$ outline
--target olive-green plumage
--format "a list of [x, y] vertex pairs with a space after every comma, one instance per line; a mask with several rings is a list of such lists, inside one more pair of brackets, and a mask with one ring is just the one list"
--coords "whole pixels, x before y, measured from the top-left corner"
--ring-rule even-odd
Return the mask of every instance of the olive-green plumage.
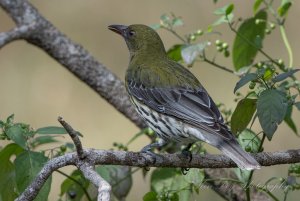
[[148, 145], [141, 150], [148, 153], [154, 147], [158, 147], [163, 145], [170, 141], [174, 141], [190, 143], [200, 140], [204, 141], [216, 147], [236, 162], [239, 167], [245, 169], [258, 169], [260, 166], [253, 157], [241, 149], [237, 141], [225, 124], [223, 118], [215, 104], [204, 88], [193, 74], [183, 66], [168, 58], [163, 44], [159, 36], [154, 30], [147, 26], [143, 25], [132, 25], [128, 26], [120, 25], [112, 25], [108, 28], [124, 37], [130, 53], [130, 60], [125, 80], [127, 90], [130, 97], [138, 112], [161, 139], [156, 143]]

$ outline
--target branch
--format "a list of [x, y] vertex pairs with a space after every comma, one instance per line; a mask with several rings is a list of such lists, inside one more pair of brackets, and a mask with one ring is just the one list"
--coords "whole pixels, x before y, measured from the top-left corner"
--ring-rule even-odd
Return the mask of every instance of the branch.
[[[86, 154], [85, 162], [88, 161], [88, 163], [98, 165], [116, 165], [142, 167], [162, 167], [185, 168], [233, 168], [237, 166], [231, 159], [223, 155], [213, 155], [209, 154], [201, 155], [193, 155], [192, 161], [189, 163], [187, 159], [180, 154], [160, 154], [156, 161], [153, 163], [152, 157], [145, 153], [135, 152], [118, 151], [106, 150], [84, 149], [84, 153]], [[65, 166], [74, 165], [79, 168], [88, 169], [90, 168], [79, 159], [77, 153], [73, 152], [74, 153], [68, 153], [62, 156], [50, 160], [45, 165], [34, 181], [31, 183], [17, 200], [32, 200], [37, 194], [53, 171]], [[284, 164], [296, 163], [300, 162], [300, 149], [298, 150], [291, 150], [275, 152], [261, 152], [253, 155], [258, 162], [263, 166], [270, 166]], [[218, 178], [224, 177], [224, 173], [214, 175], [216, 174], [215, 170], [211, 169], [206, 172], [210, 175], [213, 175]], [[243, 189], [239, 186], [240, 190], [235, 194], [239, 195]], [[91, 181], [95, 184], [99, 184], [97, 179]], [[217, 183], [210, 183], [216, 188], [218, 187]], [[89, 174], [88, 178], [95, 174]], [[222, 193], [226, 195], [226, 191]], [[243, 200], [241, 198], [237, 200]]]
[[22, 25], [18, 27], [16, 27], [11, 30], [7, 32], [4, 32], [0, 33], [0, 48], [1, 48], [11, 42], [15, 40], [25, 38], [25, 37], [28, 33], [29, 32], [33, 30], [34, 26], [34, 24], [27, 25], [26, 23], [26, 25]]
[[38, 12], [27, 0], [13, 0], [13, 4], [11, 0], [0, 0], [0, 6], [7, 12], [17, 25], [19, 27], [34, 24], [34, 29], [29, 29], [26, 34], [22, 35], [23, 39], [32, 44], [39, 47], [61, 64], [91, 88], [139, 127], [146, 127], [146, 124], [141, 120], [133, 107], [132, 107], [130, 99], [129, 99], [123, 83], [117, 76], [107, 69], [104, 65], [100, 63], [81, 46], [75, 43], [68, 38], [41, 15]]
[[98, 187], [98, 193], [97, 200], [100, 201], [108, 201], [110, 200], [110, 196], [111, 188], [110, 184], [103, 179], [92, 167], [89, 163], [83, 163], [77, 165], [78, 169], [83, 173], [86, 179], [87, 179], [96, 186]]
[[78, 155], [81, 160], [85, 158], [86, 155], [85, 154], [83, 151], [83, 148], [80, 140], [78, 136], [78, 132], [73, 129], [69, 124], [62, 119], [62, 117], [58, 117], [58, 120], [68, 133], [73, 141], [75, 145], [76, 149]]

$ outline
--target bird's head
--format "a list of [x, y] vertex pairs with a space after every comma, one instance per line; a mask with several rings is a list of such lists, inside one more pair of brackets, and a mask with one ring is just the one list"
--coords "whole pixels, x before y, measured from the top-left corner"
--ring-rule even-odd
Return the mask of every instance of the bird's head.
[[137, 24], [133, 24], [135, 25], [124, 26], [126, 25], [112, 25], [108, 26], [109, 29], [121, 35], [125, 40], [131, 55], [134, 55], [139, 53], [143, 53], [153, 55], [164, 55], [166, 54], [164, 46], [159, 36], [156, 32], [156, 31], [149, 27], [145, 25]]

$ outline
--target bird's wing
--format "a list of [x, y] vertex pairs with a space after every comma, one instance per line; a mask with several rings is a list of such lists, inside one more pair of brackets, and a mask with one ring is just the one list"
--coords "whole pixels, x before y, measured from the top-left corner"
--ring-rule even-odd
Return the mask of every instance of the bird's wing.
[[203, 87], [199, 87], [198, 89], [176, 88], [153, 88], [145, 87], [141, 84], [134, 82], [132, 79], [127, 86], [130, 94], [136, 99], [149, 107], [154, 110], [161, 113], [165, 113], [166, 115], [170, 115], [182, 121], [194, 126], [202, 129], [208, 132], [217, 134], [227, 139], [232, 139], [232, 135], [225, 124], [223, 119], [217, 107], [213, 101]]

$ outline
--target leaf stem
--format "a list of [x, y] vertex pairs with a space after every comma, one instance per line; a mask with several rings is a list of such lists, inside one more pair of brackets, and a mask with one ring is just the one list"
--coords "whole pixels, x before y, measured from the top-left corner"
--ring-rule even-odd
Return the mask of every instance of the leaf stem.
[[264, 0], [265, 1], [263, 1], [266, 6], [269, 10], [277, 22], [277, 23], [279, 26], [280, 31], [281, 35], [282, 38], [288, 53], [289, 59], [289, 67], [290, 69], [293, 65], [293, 54], [292, 49], [288, 40], [284, 26], [284, 19], [282, 20], [280, 19], [272, 7], [272, 3], [274, 2], [270, 1], [269, 3]]
[[233, 74], [234, 74], [234, 71], [224, 66], [218, 64], [213, 61], [209, 60], [205, 55], [204, 51], [203, 53], [202, 57], [202, 61], [206, 62], [212, 65], [213, 66], [214, 66], [220, 69], [230, 73]]
[[[247, 201], [251, 201], [250, 194], [250, 190], [249, 186], [251, 182], [253, 175], [254, 171], [252, 169], [249, 175], [248, 180], [246, 184], [246, 193]], [[261, 142], [258, 148], [258, 152], [261, 152], [262, 151], [262, 147], [266, 136], [264, 132], [261, 140]], [[273, 194], [271, 197], [274, 199], [272, 196], [274, 196]], [[267, 191], [268, 195], [271, 195], [268, 193]]]
[[83, 191], [86, 196], [88, 201], [92, 201], [92, 199], [87, 191], [82, 185], [81, 183], [72, 177], [63, 172], [59, 170], [54, 170], [57, 172], [71, 180], [79, 186]]
[[293, 54], [292, 49], [288, 40], [285, 29], [283, 24], [282, 24], [279, 26], [281, 35], [286, 48], [288, 53], [289, 59], [289, 68], [292, 68], [293, 64]]

